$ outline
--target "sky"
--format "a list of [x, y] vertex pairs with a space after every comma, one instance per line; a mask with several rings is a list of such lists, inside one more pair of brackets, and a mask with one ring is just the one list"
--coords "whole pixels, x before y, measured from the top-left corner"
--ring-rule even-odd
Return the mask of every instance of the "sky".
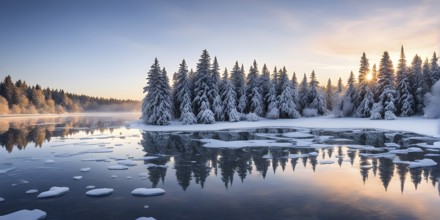
[[301, 80], [303, 73], [309, 75], [314, 69], [321, 85], [325, 85], [330, 77], [334, 85], [340, 76], [345, 83], [351, 70], [357, 75], [361, 55], [364, 51], [371, 64], [378, 63], [384, 51], [388, 51], [396, 65], [403, 44], [408, 62], [418, 53], [423, 59], [432, 57], [433, 52], [440, 53], [440, 2], [435, 0], [371, 0], [367, 1], [345, 0], [274, 1], [252, 0], [184, 0], [119, 0], [0, 0], [0, 78], [10, 75], [13, 80], [23, 79], [30, 85], [38, 84], [47, 87], [63, 89], [70, 92], [95, 96], [142, 100], [142, 89], [146, 84], [146, 75], [157, 56], [161, 66], [166, 68], [170, 77], [178, 68], [183, 58], [194, 71], [203, 49], [207, 49], [212, 58], [216, 56], [221, 68], [231, 69], [236, 61], [244, 65], [246, 72], [255, 58], [260, 68], [266, 63], [271, 71], [275, 67], [286, 67], [290, 76], [295, 72]]

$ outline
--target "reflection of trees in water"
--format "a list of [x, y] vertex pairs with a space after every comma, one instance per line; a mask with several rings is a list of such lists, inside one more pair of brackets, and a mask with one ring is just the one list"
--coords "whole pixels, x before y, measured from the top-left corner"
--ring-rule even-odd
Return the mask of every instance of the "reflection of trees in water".
[[112, 132], [114, 127], [118, 127], [124, 124], [125, 120], [116, 120], [112, 118], [94, 117], [61, 117], [57, 118], [24, 119], [17, 120], [6, 119], [0, 123], [0, 145], [11, 153], [14, 147], [20, 150], [26, 148], [26, 146], [32, 143], [37, 147], [41, 147], [45, 141], [49, 142], [54, 137], [66, 137], [77, 133], [83, 131], [88, 134], [92, 134], [97, 131], [101, 133], [108, 131]]
[[[143, 138], [141, 142], [148, 155], [161, 154], [171, 155], [167, 157], [160, 157], [162, 161], [154, 161], [154, 163], [164, 165], [173, 158], [176, 178], [179, 185], [185, 190], [189, 187], [191, 183], [199, 185], [203, 188], [207, 178], [212, 174], [218, 176], [226, 188], [231, 187], [236, 176], [243, 182], [253, 172], [258, 172], [265, 179], [270, 168], [275, 173], [280, 170], [284, 171], [289, 160], [293, 171], [301, 164], [305, 168], [310, 168], [315, 171], [319, 159], [325, 153], [329, 159], [333, 153], [337, 154], [339, 165], [343, 164], [344, 148], [340, 146], [333, 148], [319, 150], [320, 155], [316, 157], [307, 157], [288, 160], [289, 154], [305, 154], [316, 151], [315, 149], [301, 148], [259, 147], [234, 149], [214, 148], [204, 148], [202, 143], [196, 139], [207, 138], [220, 139], [225, 141], [246, 140], [259, 138], [254, 135], [255, 131], [243, 132], [193, 132], [168, 133], [164, 132], [142, 132]], [[372, 164], [372, 168], [360, 168], [360, 174], [364, 183], [368, 180], [370, 169], [374, 175], [378, 175], [386, 191], [395, 173], [399, 176], [401, 190], [403, 193], [407, 173], [410, 172], [411, 179], [416, 187], [423, 178], [427, 181], [432, 181], [434, 187], [439, 176], [439, 166], [422, 169], [409, 169], [403, 164], [396, 165], [389, 159], [382, 158], [378, 159], [374, 158], [357, 157], [357, 153], [366, 151], [347, 151], [345, 156], [352, 164], [355, 160], [359, 161], [360, 166]], [[150, 169], [150, 179], [154, 188], [160, 181], [164, 182], [165, 169]], [[423, 155], [411, 154], [401, 156], [401, 160], [413, 160], [420, 159]], [[364, 141], [371, 143], [374, 141], [367, 141], [367, 137], [371, 138], [382, 135], [364, 135]], [[270, 153], [273, 158], [269, 160], [262, 157]]]

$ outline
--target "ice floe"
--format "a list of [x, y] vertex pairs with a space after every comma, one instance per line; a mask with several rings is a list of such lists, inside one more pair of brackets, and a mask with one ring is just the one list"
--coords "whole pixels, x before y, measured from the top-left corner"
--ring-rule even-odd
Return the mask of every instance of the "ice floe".
[[28, 190], [24, 193], [29, 194], [33, 194], [38, 192], [38, 190], [36, 189], [32, 189]]
[[102, 148], [98, 148], [96, 149], [92, 149], [78, 152], [74, 153], [67, 153], [56, 155], [58, 157], [68, 157], [80, 155], [86, 154], [103, 153], [112, 153], [113, 151], [112, 149]]
[[82, 168], [81, 167], [80, 172], [88, 172], [92, 169], [90, 168], [86, 167], [88, 168]]
[[332, 164], [336, 162], [329, 160], [323, 160], [318, 162], [323, 165], [328, 164]]
[[55, 163], [55, 161], [50, 159], [46, 159], [48, 160], [45, 160], [45, 164], [51, 164]]
[[143, 160], [147, 160], [156, 159], [159, 157], [155, 156], [145, 156], [143, 157], [138, 157], [132, 159], [134, 160], [138, 160], [136, 161]]
[[98, 162], [107, 161], [107, 158], [85, 158], [81, 160], [84, 161], [94, 161]]
[[80, 180], [84, 177], [80, 176], [74, 176], [73, 179], [78, 180]]
[[309, 157], [309, 155], [307, 154], [291, 154], [290, 153], [289, 158], [293, 159], [302, 158]]
[[87, 196], [96, 197], [101, 197], [111, 195], [114, 191], [114, 189], [110, 188], [98, 188], [100, 189], [95, 189], [87, 191], [86, 194]]
[[369, 164], [368, 165], [364, 165], [360, 166], [360, 168], [367, 169], [373, 168], [373, 165]]
[[155, 218], [151, 217], [140, 217], [135, 220], [157, 220]]
[[117, 163], [121, 165], [128, 166], [135, 166], [138, 164], [132, 160], [119, 160]]
[[40, 193], [37, 197], [38, 199], [49, 198], [57, 197], [61, 196], [65, 194], [69, 191], [69, 187], [60, 187], [54, 186], [49, 189], [49, 191], [47, 191]]
[[0, 198], [0, 203], [5, 201], [5, 199], [1, 197]]
[[414, 147], [409, 147], [411, 148], [404, 149], [394, 150], [390, 150], [389, 153], [394, 154], [405, 154], [417, 152], [422, 152], [424, 151], [420, 148]]
[[254, 147], [289, 147], [293, 146], [292, 143], [285, 143], [277, 142], [274, 140], [258, 140], [238, 141], [225, 141], [213, 139], [201, 139], [200, 141], [204, 143], [203, 147], [212, 148], [233, 148]]
[[94, 189], [96, 187], [92, 185], [90, 185], [85, 188], [87, 189]]
[[317, 156], [320, 154], [317, 152], [312, 152], [307, 154], [313, 157], [313, 156]]
[[347, 146], [349, 148], [362, 150], [373, 151], [383, 151], [386, 149], [382, 148], [376, 147], [369, 145], [344, 145]]
[[151, 189], [143, 188], [138, 188], [134, 190], [130, 193], [134, 196], [139, 196], [143, 197], [148, 196], [152, 196], [161, 195], [165, 193], [165, 190], [164, 190], [160, 188], [149, 188]]
[[0, 168], [0, 174], [5, 174], [11, 171], [15, 170], [15, 167], [12, 167], [10, 168], [5, 169], [1, 170]]
[[123, 165], [112, 165], [114, 166], [109, 166], [108, 169], [111, 170], [126, 170], [130, 167]]
[[47, 213], [41, 210], [37, 209], [32, 210], [22, 209], [24, 210], [17, 211], [6, 215], [0, 216], [0, 220], [40, 220], [46, 218]]
[[439, 157], [440, 155], [440, 154], [425, 154], [425, 156], [432, 157]]
[[322, 148], [331, 148], [335, 146], [336, 145], [328, 144], [310, 144], [308, 147], [317, 149]]
[[396, 143], [384, 143], [386, 147], [400, 148], [400, 145]]
[[397, 156], [395, 154], [389, 153], [380, 153], [376, 154], [364, 153], [359, 153], [359, 156], [363, 157], [374, 158], [380, 158], [393, 159]]
[[419, 160], [413, 161], [415, 162], [410, 161], [406, 161], [394, 160], [393, 162], [397, 164], [405, 164], [409, 165], [408, 168], [416, 168], [423, 167], [436, 166], [437, 164], [436, 162], [431, 159], [424, 158], [426, 159]]
[[287, 133], [283, 133], [282, 136], [292, 138], [307, 138], [314, 137], [314, 135], [309, 133], [301, 132], [289, 132]]

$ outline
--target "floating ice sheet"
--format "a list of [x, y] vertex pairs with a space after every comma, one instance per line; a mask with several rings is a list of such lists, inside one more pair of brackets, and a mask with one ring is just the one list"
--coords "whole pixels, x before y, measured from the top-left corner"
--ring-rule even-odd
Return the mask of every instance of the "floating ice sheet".
[[49, 191], [47, 191], [40, 193], [37, 197], [38, 199], [49, 198], [57, 197], [61, 196], [65, 194], [69, 191], [69, 187], [60, 187], [54, 186], [49, 189]]
[[108, 169], [111, 170], [127, 170], [129, 167], [122, 165], [115, 165], [113, 166], [109, 166]]
[[274, 140], [258, 140], [238, 141], [224, 141], [212, 139], [201, 139], [200, 141], [206, 143], [202, 146], [209, 148], [233, 148], [254, 147], [291, 147], [293, 143], [283, 143], [277, 142]]
[[160, 188], [149, 188], [151, 189], [143, 188], [138, 188], [132, 191], [132, 193], [133, 196], [139, 196], [143, 197], [148, 196], [152, 196], [161, 195], [165, 193], [165, 190], [164, 190]]
[[114, 189], [110, 188], [98, 188], [100, 189], [95, 189], [87, 191], [86, 194], [87, 196], [96, 197], [102, 197], [110, 195], [114, 192]]
[[47, 213], [41, 210], [37, 209], [31, 210], [24, 209], [19, 211], [11, 213], [6, 215], [0, 216], [0, 220], [40, 220], [46, 218]]

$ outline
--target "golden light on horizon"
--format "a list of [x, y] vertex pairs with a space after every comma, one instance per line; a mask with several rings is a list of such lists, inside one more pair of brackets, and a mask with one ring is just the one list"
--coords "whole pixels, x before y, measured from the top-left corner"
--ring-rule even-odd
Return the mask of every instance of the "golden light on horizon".
[[366, 80], [369, 81], [371, 81], [373, 79], [373, 75], [370, 73], [369, 72], [366, 76]]

